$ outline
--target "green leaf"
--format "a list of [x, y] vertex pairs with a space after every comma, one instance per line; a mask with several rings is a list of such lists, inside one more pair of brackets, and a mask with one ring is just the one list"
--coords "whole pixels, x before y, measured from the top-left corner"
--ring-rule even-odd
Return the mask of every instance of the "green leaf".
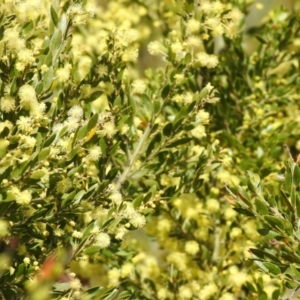
[[263, 228], [261, 229], [259, 229], [257, 230], [259, 234], [263, 236], [268, 239], [273, 239], [281, 236], [276, 232], [269, 229]]
[[11, 286], [6, 286], [4, 285], [1, 289], [1, 293], [2, 293], [4, 297], [3, 300], [10, 299], [17, 299], [21, 296], [18, 290], [13, 286], [9, 287]]
[[84, 254], [89, 256], [92, 255], [96, 254], [97, 253], [101, 250], [101, 247], [97, 245], [93, 245], [89, 247], [84, 250]]
[[261, 200], [257, 198], [256, 197], [255, 202], [256, 209], [260, 216], [261, 215], [267, 215], [269, 211], [268, 208], [268, 206]]
[[276, 265], [268, 262], [264, 262], [263, 264], [269, 271], [275, 275], [281, 274], [281, 272], [280, 268]]
[[53, 67], [51, 66], [47, 72], [43, 75], [43, 91], [47, 91], [51, 86], [53, 81]]
[[49, 47], [51, 52], [56, 51], [57, 51], [62, 42], [62, 34], [61, 30], [57, 28], [58, 29], [55, 29], [54, 33], [50, 41]]
[[105, 138], [101, 137], [103, 138], [100, 138], [99, 145], [101, 149], [102, 153], [102, 156], [105, 157], [107, 155], [106, 146]]
[[27, 221], [28, 222], [33, 222], [37, 220], [45, 217], [49, 212], [52, 208], [53, 207], [46, 207], [48, 208], [43, 208], [39, 210], [38, 210], [35, 212], [34, 213]]
[[144, 106], [146, 111], [148, 112], [146, 113], [151, 113], [152, 115], [153, 109], [152, 100], [150, 98], [147, 94], [142, 94], [141, 97], [143, 101], [142, 102], [143, 106]]
[[26, 228], [26, 232], [31, 236], [37, 239], [43, 240], [44, 238], [44, 236], [40, 230], [35, 227], [37, 225], [33, 224], [31, 225]]
[[142, 170], [139, 170], [135, 172], [130, 175], [130, 178], [135, 179], [141, 178], [142, 177], [147, 174], [149, 174], [149, 170], [145, 169], [140, 169]]
[[268, 273], [269, 269], [266, 267], [262, 261], [254, 259], [253, 261], [265, 272]]
[[104, 287], [100, 287], [96, 286], [98, 287], [93, 287], [85, 291], [85, 294], [91, 295], [95, 296], [99, 294], [103, 288]]
[[172, 123], [169, 123], [165, 125], [163, 129], [163, 133], [164, 135], [169, 137], [172, 133], [172, 129], [173, 127]]
[[68, 206], [74, 201], [74, 197], [76, 193], [75, 189], [74, 191], [73, 191], [70, 193], [65, 196], [67, 197], [63, 197], [63, 201], [61, 205], [62, 208], [64, 208]]
[[286, 205], [292, 213], [293, 211], [294, 213], [294, 209], [289, 200], [287, 196], [283, 190], [281, 188], [280, 190], [282, 197], [282, 198]]
[[56, 27], [57, 27], [59, 20], [59, 18], [53, 6], [51, 4], [50, 12], [52, 21], [55, 26]]
[[246, 191], [240, 186], [238, 186], [238, 192], [237, 196], [249, 207], [252, 207], [252, 202], [251, 204], [250, 198]]
[[266, 251], [261, 250], [252, 248], [248, 249], [256, 256], [262, 259], [266, 258], [266, 257], [270, 259], [274, 262], [281, 263], [281, 261], [274, 255], [273, 254]]
[[296, 206], [297, 218], [300, 218], [300, 197], [298, 193], [296, 193], [296, 200], [295, 198], [296, 204], [295, 202]]
[[247, 289], [251, 292], [254, 293], [256, 293], [257, 292], [255, 288], [251, 283], [247, 281], [246, 284]]
[[161, 105], [161, 104], [160, 100], [155, 100], [153, 104], [153, 108], [154, 114], [156, 114], [160, 111]]
[[297, 269], [295, 264], [290, 264], [290, 266], [292, 273], [297, 279], [299, 282], [300, 280], [300, 271], [297, 270], [299, 269]]
[[87, 99], [85, 99], [85, 102], [91, 102], [99, 98], [103, 93], [102, 91], [97, 91], [93, 92], [89, 97], [87, 101]]
[[56, 137], [56, 133], [55, 133], [51, 135], [45, 142], [43, 146], [46, 147], [50, 146], [52, 144]]
[[144, 196], [143, 195], [139, 195], [133, 202], [133, 207], [136, 209], [140, 207], [144, 199]]
[[90, 236], [91, 235], [91, 231], [95, 226], [96, 222], [93, 222], [89, 224], [84, 230], [82, 237], [84, 239]]
[[81, 140], [86, 137], [88, 133], [88, 129], [87, 124], [86, 125], [80, 126], [76, 131], [74, 139], [74, 142]]
[[260, 183], [260, 178], [258, 174], [253, 173], [249, 171], [247, 171], [249, 179], [255, 190], [259, 185]]
[[108, 226], [109, 230], [114, 231], [118, 225], [123, 219], [122, 217], [117, 217], [119, 218], [115, 218], [114, 217], [113, 222], [111, 222]]
[[282, 220], [280, 218], [273, 216], [266, 215], [265, 217], [264, 215], [264, 220], [270, 225], [273, 227], [279, 228], [280, 229], [284, 231], [285, 230]]
[[42, 178], [45, 174], [45, 172], [41, 170], [36, 170], [38, 171], [34, 171], [31, 175], [30, 178], [38, 180], [38, 179]]
[[24, 263], [21, 263], [17, 268], [14, 274], [15, 278], [21, 277], [20, 276], [25, 274], [25, 271], [26, 267]]
[[281, 290], [280, 289], [276, 289], [272, 294], [271, 300], [272, 299], [273, 300], [278, 300], [281, 298], [279, 298], [281, 295]]
[[285, 219], [281, 219], [282, 222], [284, 226], [286, 233], [290, 236], [294, 235], [293, 234], [293, 230], [294, 232], [292, 224], [288, 221], [290, 220]]
[[285, 177], [285, 187], [288, 193], [291, 193], [292, 187], [292, 174], [290, 172], [286, 172]]
[[175, 126], [176, 122], [181, 119], [185, 117], [186, 117], [186, 116], [188, 112], [188, 108], [187, 106], [183, 106], [179, 112], [176, 116], [173, 122], [175, 128]]
[[81, 190], [75, 195], [74, 199], [74, 203], [75, 205], [80, 203], [81, 199], [82, 199], [86, 192], [85, 190]]
[[101, 300], [111, 300], [117, 295], [118, 291], [118, 289], [114, 289], [116, 288], [112, 289], [106, 292], [101, 298]]
[[29, 160], [25, 161], [18, 165], [13, 169], [11, 174], [11, 178], [13, 178], [21, 175], [26, 171], [30, 164], [30, 160], [28, 161]]
[[14, 166], [6, 166], [4, 167], [0, 167], [0, 181], [4, 180], [2, 179], [6, 179], [10, 178], [10, 175], [12, 171], [13, 167]]
[[295, 185], [298, 186], [299, 186], [300, 182], [300, 169], [298, 165], [295, 165], [294, 170], [294, 176], [293, 180]]
[[81, 151], [81, 147], [79, 146], [76, 147], [70, 152], [68, 156], [68, 160], [72, 160], [75, 156], [76, 155]]
[[255, 37], [260, 43], [264, 44], [268, 43], [260, 36], [255, 36]]
[[43, 83], [39, 82], [35, 89], [37, 95], [40, 95], [42, 93], [43, 89]]
[[55, 291], [60, 292], [64, 292], [70, 289], [70, 282], [61, 282], [57, 283], [54, 283], [53, 286]]
[[208, 97], [206, 100], [207, 103], [214, 104], [218, 102], [219, 102], [220, 98], [218, 97]]
[[120, 300], [124, 299], [124, 300], [132, 298], [131, 297], [131, 293], [127, 291], [124, 291], [119, 294], [117, 299]]
[[89, 132], [91, 130], [96, 126], [98, 119], [98, 114], [93, 115], [92, 117], [88, 122], [87, 128]]
[[135, 101], [133, 97], [129, 96], [129, 104], [131, 108], [133, 114], [135, 115], [136, 111], [136, 105]]
[[166, 148], [168, 148], [177, 147], [177, 146], [189, 143], [192, 139], [193, 138], [189, 138], [187, 137], [185, 138], [179, 139], [167, 145]]
[[192, 57], [191, 53], [187, 53], [185, 57], [185, 64], [187, 65], [191, 62], [192, 58]]
[[167, 98], [170, 92], [170, 85], [167, 85], [162, 89], [161, 96], [164, 100], [165, 99]]
[[148, 147], [146, 151], [146, 156], [148, 157], [155, 147], [155, 144], [160, 143], [162, 138], [161, 134], [159, 131], [152, 139], [148, 146]]
[[38, 160], [39, 162], [45, 160], [49, 155], [51, 151], [51, 148], [49, 147], [45, 147], [47, 148], [42, 149], [38, 155]]
[[253, 212], [252, 212], [248, 209], [236, 207], [232, 208], [239, 213], [244, 215], [253, 217], [255, 216]]

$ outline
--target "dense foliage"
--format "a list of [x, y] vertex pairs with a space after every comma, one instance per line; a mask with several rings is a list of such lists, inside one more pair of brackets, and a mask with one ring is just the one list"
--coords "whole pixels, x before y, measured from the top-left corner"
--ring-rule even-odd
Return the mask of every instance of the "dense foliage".
[[[202, 300], [267, 299], [281, 299], [286, 287], [297, 289], [300, 274], [298, 253], [299, 201], [298, 191], [300, 170], [292, 155], [300, 149], [297, 124], [299, 117], [299, 37], [298, 8], [288, 12], [282, 8], [270, 12], [260, 27], [243, 30], [245, 18], [250, 9], [260, 9], [262, 4], [251, 6], [251, 1], [157, 1], [119, 0], [115, 1], [29, 0], [5, 0], [0, 3], [0, 295], [2, 299], [198, 299]], [[292, 153], [283, 176], [283, 163], [286, 159], [282, 144], [287, 144]], [[244, 36], [257, 43], [256, 50], [249, 52]], [[247, 189], [247, 169], [249, 177], [249, 193]]]

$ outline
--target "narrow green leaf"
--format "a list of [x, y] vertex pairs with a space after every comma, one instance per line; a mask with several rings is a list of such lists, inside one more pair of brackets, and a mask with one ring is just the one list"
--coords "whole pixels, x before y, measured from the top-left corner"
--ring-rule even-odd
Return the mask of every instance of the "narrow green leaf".
[[85, 102], [91, 102], [99, 98], [103, 93], [102, 91], [96, 91], [94, 92], [90, 95], [88, 99], [85, 99]]
[[16, 166], [15, 167], [12, 171], [11, 176], [11, 178], [17, 177], [23, 174], [29, 166], [30, 165], [30, 161], [27, 160]]
[[38, 160], [39, 162], [45, 160], [49, 155], [51, 151], [51, 148], [49, 147], [45, 147], [47, 148], [42, 149], [38, 155]]
[[298, 186], [299, 186], [300, 182], [300, 169], [298, 165], [295, 165], [294, 170], [294, 176], [293, 180], [295, 185]]
[[253, 260], [264, 272], [268, 272], [269, 270], [263, 263], [262, 261], [258, 260]]
[[85, 190], [81, 190], [75, 195], [74, 199], [74, 203], [75, 205], [80, 203], [81, 200], [84, 195], [85, 195], [86, 191]]
[[129, 96], [129, 104], [131, 108], [133, 114], [137, 113], [136, 112], [136, 105], [135, 101], [133, 97]]
[[106, 149], [106, 145], [105, 138], [100, 138], [99, 145], [101, 149], [102, 153], [102, 156], [105, 157], [107, 153]]
[[56, 133], [55, 133], [51, 135], [45, 142], [43, 146], [46, 147], [48, 147], [52, 144], [56, 137]]
[[268, 239], [273, 239], [281, 236], [276, 232], [269, 229], [263, 228], [261, 229], [259, 229], [257, 230], [259, 234], [263, 236]]
[[75, 142], [81, 140], [87, 136], [88, 134], [88, 127], [86, 123], [85, 125], [81, 126], [76, 130], [74, 140], [74, 145], [75, 143]]
[[133, 202], [133, 207], [136, 209], [140, 207], [144, 199], [143, 195], [139, 195]]
[[104, 300], [111, 300], [117, 295], [118, 291], [118, 289], [115, 289], [111, 290], [107, 292], [103, 295], [101, 299]]
[[283, 200], [288, 208], [289, 208], [289, 209], [292, 213], [294, 210], [294, 209], [289, 200], [287, 196], [283, 190], [281, 188], [280, 190]]
[[50, 12], [52, 21], [55, 26], [56, 27], [57, 27], [59, 20], [59, 18], [53, 6], [51, 4]]
[[252, 212], [248, 209], [236, 207], [232, 208], [239, 213], [244, 215], [253, 217], [255, 216], [253, 212]]
[[147, 174], [149, 174], [149, 170], [145, 169], [140, 169], [142, 170], [139, 170], [131, 174], [130, 177], [133, 179], [137, 179], [142, 177]]
[[98, 119], [98, 114], [95, 114], [88, 122], [88, 127], [87, 125], [88, 131], [89, 131], [95, 127], [97, 123]]
[[299, 193], [296, 193], [296, 200], [295, 198], [296, 203], [294, 204], [296, 204], [296, 208], [297, 218], [300, 218], [300, 198]]
[[268, 262], [264, 262], [263, 264], [269, 271], [275, 275], [281, 274], [281, 272], [280, 268], [276, 265]]
[[300, 280], [300, 271], [297, 269], [295, 264], [290, 264], [290, 267], [293, 274], [297, 279], [299, 282]]
[[153, 104], [154, 115], [155, 114], [156, 114], [160, 111], [161, 105], [161, 104], [160, 100], [155, 100]]
[[285, 187], [288, 193], [291, 193], [292, 185], [292, 174], [290, 172], [286, 172], [285, 177]]
[[281, 261], [274, 255], [273, 254], [266, 251], [261, 250], [253, 248], [250, 248], [251, 253], [252, 253], [258, 257], [262, 259], [267, 258], [271, 259], [272, 261], [277, 263], [281, 263]]
[[255, 37], [260, 43], [264, 44], [268, 43], [260, 36], [256, 35]]
[[49, 67], [48, 71], [44, 74], [43, 79], [43, 91], [47, 91], [51, 86], [53, 81], [54, 74], [53, 73], [53, 67], [51, 67], [53, 66]]
[[50, 51], [54, 52], [52, 51], [57, 51], [62, 42], [62, 33], [60, 29], [55, 29], [53, 36], [51, 38], [49, 46], [50, 50]]
[[178, 139], [178, 140], [171, 143], [166, 146], [166, 148], [168, 148], [177, 147], [177, 146], [189, 143], [192, 139], [192, 138], [185, 137], [187, 138]]
[[84, 250], [84, 254], [89, 256], [92, 255], [96, 254], [97, 253], [101, 250], [101, 247], [97, 245], [93, 245], [89, 247]]
[[274, 227], [276, 227], [284, 231], [285, 230], [282, 220], [280, 218], [273, 216], [265, 215], [264, 218], [265, 221], [270, 225]]
[[131, 297], [131, 293], [127, 291], [124, 291], [119, 294], [117, 299], [120, 300], [124, 299], [124, 300], [132, 298]]
[[281, 222], [283, 223], [285, 230], [286, 233], [290, 236], [294, 235], [293, 234], [293, 230], [294, 232], [292, 224], [288, 221], [290, 220], [284, 219], [282, 219]]
[[67, 195], [65, 196], [67, 197], [63, 197], [63, 201], [62, 202], [61, 207], [64, 208], [70, 205], [74, 200], [74, 196], [76, 195], [76, 191], [75, 190], [73, 191]]
[[245, 190], [240, 186], [238, 186], [238, 192], [237, 196], [246, 204], [247, 204], [248, 207], [252, 207], [251, 201], [249, 196]]

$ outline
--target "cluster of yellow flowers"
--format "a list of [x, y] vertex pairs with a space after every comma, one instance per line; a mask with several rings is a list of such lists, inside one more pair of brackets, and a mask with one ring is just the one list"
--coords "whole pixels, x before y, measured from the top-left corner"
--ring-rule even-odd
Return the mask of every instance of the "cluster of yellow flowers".
[[[213, 121], [213, 113], [209, 106], [218, 103], [217, 82], [210, 83], [212, 73], [221, 63], [215, 45], [219, 38], [229, 40], [238, 37], [243, 14], [238, 8], [225, 1], [122, 1], [71, 1], [5, 0], [0, 3], [1, 25], [4, 29], [0, 44], [0, 213], [0, 235], [8, 245], [11, 238], [17, 236], [16, 257], [5, 254], [0, 257], [8, 276], [16, 276], [15, 281], [24, 273], [21, 286], [28, 291], [32, 299], [49, 299], [48, 289], [53, 287], [56, 299], [89, 299], [81, 279], [87, 279], [89, 285], [98, 285], [100, 293], [120, 288], [116, 293], [127, 291], [132, 299], [209, 299], [232, 300], [246, 295], [245, 282], [257, 282], [259, 275], [256, 271], [251, 275], [241, 264], [249, 249], [259, 238], [254, 222], [247, 219], [240, 225], [238, 215], [225, 200], [220, 188], [223, 184], [234, 186], [239, 184], [238, 170], [233, 170], [233, 157], [237, 149], [223, 146], [218, 137], [219, 132], [208, 133]], [[254, 93], [245, 100], [250, 102], [243, 116], [240, 136], [246, 135], [254, 122], [261, 123], [266, 137], [271, 123], [274, 131], [278, 126], [271, 114], [266, 118], [271, 106], [252, 105], [258, 96], [268, 98], [264, 81], [257, 76], [254, 86]], [[269, 296], [275, 288], [270, 279], [266, 275], [263, 279]], [[218, 78], [225, 88], [229, 83]], [[257, 60], [255, 52], [249, 60]], [[52, 254], [55, 259], [47, 261]]]

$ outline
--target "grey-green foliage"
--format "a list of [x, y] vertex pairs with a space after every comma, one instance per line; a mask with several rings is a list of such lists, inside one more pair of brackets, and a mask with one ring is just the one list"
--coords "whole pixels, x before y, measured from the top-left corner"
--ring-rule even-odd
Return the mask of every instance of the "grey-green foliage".
[[269, 274], [273, 277], [282, 279], [286, 287], [292, 289], [298, 289], [300, 281], [300, 267], [299, 269], [300, 259], [299, 243], [300, 237], [299, 233], [300, 219], [300, 172], [299, 161], [295, 162], [291, 156], [285, 165], [284, 174], [271, 174], [268, 180], [261, 180], [258, 174], [248, 171], [248, 190], [239, 187], [237, 195], [231, 194], [236, 203], [235, 208], [238, 212], [257, 219], [262, 226], [257, 230], [263, 238], [265, 243], [259, 245], [255, 248], [248, 249], [252, 255], [252, 259], [259, 267], [263, 271]]

